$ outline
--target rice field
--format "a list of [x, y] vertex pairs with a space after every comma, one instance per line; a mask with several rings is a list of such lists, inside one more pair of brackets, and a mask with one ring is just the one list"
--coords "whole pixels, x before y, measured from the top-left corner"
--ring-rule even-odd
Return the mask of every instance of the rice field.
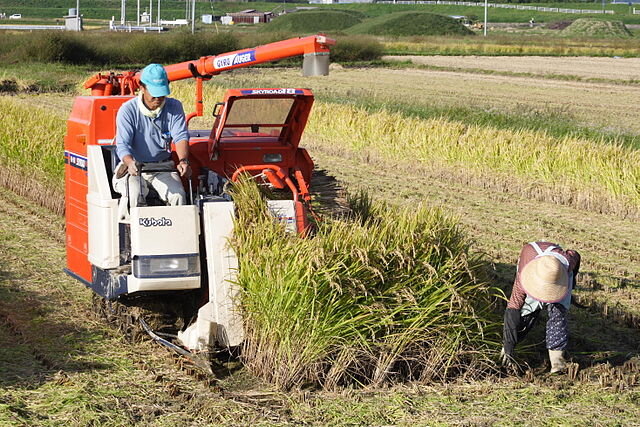
[[[344, 153], [365, 153], [369, 158], [385, 161], [411, 161], [418, 165], [437, 165], [472, 171], [512, 186], [512, 191], [531, 194], [538, 193], [538, 197], [558, 197], [563, 202], [586, 208], [623, 215], [636, 215], [640, 206], [640, 170], [637, 166], [640, 159], [640, 151], [622, 144], [569, 136], [555, 137], [543, 131], [532, 131], [525, 129], [501, 129], [491, 126], [467, 123], [442, 117], [425, 119], [391, 111], [385, 107], [393, 98], [389, 93], [388, 98], [375, 100], [383, 106], [376, 111], [349, 103], [319, 102], [309, 123], [306, 136], [307, 140]], [[423, 103], [428, 102], [428, 97], [414, 91], [413, 97]], [[187, 88], [178, 90], [178, 95], [187, 98], [192, 89]], [[355, 101], [365, 96], [357, 92], [350, 97]], [[398, 99], [402, 91], [394, 84]], [[355, 72], [350, 78], [357, 78], [363, 74]], [[507, 91], [503, 87], [501, 95], [507, 97]], [[275, 82], [268, 79], [264, 87]], [[331, 81], [323, 81], [322, 85], [331, 85]], [[405, 82], [407, 93], [410, 84]], [[337, 80], [344, 85], [346, 80]]]
[[[637, 183], [637, 150], [614, 140], [554, 134], [486, 123], [468, 123], [443, 114], [435, 118], [395, 108], [402, 101], [417, 107], [448, 102], [469, 103], [465, 90], [487, 102], [487, 111], [513, 111], [508, 84], [514, 80], [504, 77], [490, 89], [441, 87], [440, 73], [407, 71], [403, 80], [397, 70], [376, 70], [380, 78], [373, 87], [370, 70], [340, 70], [326, 79], [301, 80], [290, 70], [265, 70], [220, 77], [207, 85], [205, 100], [208, 109], [222, 96], [224, 86], [245, 87], [312, 86], [319, 95], [304, 143], [318, 164], [351, 188], [366, 187], [372, 196], [405, 206], [394, 207], [363, 197], [351, 199], [356, 215], [348, 221], [338, 218], [321, 226], [315, 239], [284, 237], [277, 225], [256, 213], [238, 219], [261, 227], [245, 227], [234, 244], [250, 256], [243, 257], [241, 285], [255, 306], [247, 306], [254, 338], [246, 346], [246, 363], [256, 373], [283, 388], [302, 387], [302, 392], [279, 394], [253, 385], [223, 383], [224, 387], [248, 390], [219, 393], [165, 379], [147, 364], [132, 366], [131, 359], [157, 353], [140, 345], [123, 356], [115, 349], [123, 344], [110, 337], [107, 368], [95, 365], [75, 373], [72, 362], [62, 358], [58, 365], [65, 375], [43, 374], [45, 387], [28, 376], [29, 386], [11, 386], [0, 404], [0, 423], [107, 423], [125, 425], [136, 422], [252, 424], [267, 419], [274, 423], [401, 424], [479, 422], [498, 423], [512, 415], [515, 422], [528, 423], [533, 416], [564, 423], [567, 411], [577, 411], [576, 422], [631, 423], [637, 418], [637, 366], [620, 362], [637, 353], [637, 329], [623, 329], [591, 312], [574, 310], [570, 321], [579, 363], [596, 363], [578, 379], [541, 377], [533, 371], [521, 380], [493, 378], [490, 383], [477, 382], [356, 392], [347, 388], [335, 394], [308, 392], [311, 382], [330, 389], [350, 385], [391, 385], [402, 375], [424, 382], [472, 378], [492, 365], [487, 361], [495, 351], [495, 324], [471, 296], [493, 296], [493, 284], [509, 285], [520, 244], [536, 237], [555, 240], [584, 254], [582, 294], [629, 313], [636, 313], [640, 278], [638, 223], [627, 208], [637, 206], [631, 183]], [[56, 153], [61, 154], [61, 137], [72, 97], [36, 96], [0, 98], [16, 120], [26, 116], [39, 118], [47, 127], [28, 121], [22, 123], [23, 138], [14, 130], [15, 145], [37, 153], [8, 150], [0, 152], [1, 162], [28, 165], [42, 157], [53, 180], [42, 180], [47, 190], [58, 191]], [[0, 274], [0, 283], [54, 302], [70, 282], [54, 274], [56, 289], [47, 288], [50, 276], [41, 272], [34, 286], [13, 276], [15, 256], [25, 246], [21, 267], [36, 271], [39, 252], [22, 236], [35, 231], [19, 222], [1, 227], [0, 254], [11, 275]], [[38, 311], [21, 292], [6, 294], [33, 310], [38, 322], [50, 316], [80, 318], [85, 314], [68, 296], [52, 310]], [[64, 327], [66, 341], [59, 346], [89, 361], [102, 351], [100, 338], [93, 338], [84, 350], [68, 343], [86, 338], [74, 323]], [[541, 111], [559, 85], [530, 100], [523, 96], [521, 110]], [[174, 94], [185, 102], [185, 111], [193, 110], [191, 84], [174, 84]], [[36, 342], [41, 325], [17, 322], [27, 343]], [[136, 378], [146, 390], [138, 403], [135, 390], [110, 371]], [[607, 106], [596, 105], [584, 116], [594, 124], [606, 120]], [[34, 179], [21, 168], [11, 181], [17, 189]], [[566, 187], [555, 187], [559, 167], [573, 174]], [[584, 85], [604, 99], [613, 85]], [[434, 310], [422, 314], [414, 301], [440, 301], [429, 306]], [[14, 211], [2, 202], [3, 224], [9, 224]], [[255, 193], [245, 211], [263, 210]], [[60, 386], [65, 390], [66, 406], [55, 402]], [[505, 171], [518, 171], [518, 180], [500, 178]], [[109, 384], [95, 388], [95, 371]], [[491, 263], [488, 277], [482, 276], [483, 260]], [[57, 196], [44, 193], [35, 198], [42, 203]], [[436, 348], [444, 348], [456, 358], [443, 358]], [[613, 215], [595, 213], [607, 203]], [[587, 105], [575, 89], [577, 108]], [[544, 173], [536, 182], [529, 174], [538, 169]], [[382, 281], [379, 272], [398, 272]], [[7, 348], [0, 356], [17, 360]], [[441, 208], [419, 207], [422, 200]], [[611, 109], [624, 100], [611, 97]], [[455, 249], [434, 254], [434, 247]], [[434, 326], [425, 319], [447, 320]], [[535, 335], [528, 344], [539, 350]], [[529, 191], [545, 202], [532, 200]], [[195, 126], [207, 127], [207, 118]], [[325, 268], [344, 264], [352, 268]], [[443, 97], [430, 97], [438, 89]]]

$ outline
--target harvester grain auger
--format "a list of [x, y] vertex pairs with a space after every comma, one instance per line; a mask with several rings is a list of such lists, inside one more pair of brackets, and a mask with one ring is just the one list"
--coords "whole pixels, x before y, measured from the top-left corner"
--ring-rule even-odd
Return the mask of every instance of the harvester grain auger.
[[[307, 228], [307, 206], [313, 162], [306, 151], [298, 146], [313, 103], [311, 90], [295, 88], [230, 89], [214, 109], [215, 121], [212, 130], [190, 130], [190, 158], [193, 174], [186, 186], [191, 204], [179, 206], [156, 205], [152, 200], [144, 206], [130, 208], [123, 206], [111, 183], [118, 160], [115, 151], [116, 113], [123, 103], [133, 97], [139, 86], [139, 72], [98, 74], [86, 82], [85, 87], [91, 89], [91, 96], [77, 96], [67, 126], [65, 141], [66, 223], [67, 273], [90, 288], [108, 304], [113, 301], [155, 312], [174, 325], [173, 330], [153, 332], [144, 324], [154, 339], [180, 350], [195, 353], [240, 346], [244, 338], [243, 321], [237, 306], [237, 290], [233, 283], [238, 261], [227, 243], [233, 229], [234, 203], [222, 190], [221, 182], [236, 179], [243, 171], [276, 188], [290, 191], [291, 199], [269, 201], [269, 210], [293, 231], [302, 232]], [[314, 35], [203, 58], [165, 67], [170, 81], [192, 78], [196, 79], [195, 112], [187, 115], [187, 121], [203, 114], [202, 83], [221, 72], [304, 54], [303, 70], [306, 76], [328, 74], [329, 48], [335, 41], [322, 35]], [[172, 340], [165, 337], [170, 331], [175, 335]]]

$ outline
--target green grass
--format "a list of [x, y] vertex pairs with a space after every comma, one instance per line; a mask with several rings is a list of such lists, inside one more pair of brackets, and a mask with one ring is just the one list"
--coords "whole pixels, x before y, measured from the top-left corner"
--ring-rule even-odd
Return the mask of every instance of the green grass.
[[398, 12], [373, 18], [351, 28], [347, 30], [348, 33], [355, 34], [368, 34], [382, 36], [422, 36], [445, 35], [473, 35], [474, 33], [455, 20], [446, 16], [432, 13], [422, 12]]
[[[355, 4], [333, 5], [333, 7], [359, 11], [371, 17], [386, 15], [390, 13], [406, 11], [420, 11], [446, 15], [463, 15], [475, 19], [483, 20], [484, 6], [439, 5], [359, 4]], [[595, 15], [590, 14], [584, 15], [576, 14], [510, 9], [488, 8], [488, 21], [498, 23], [528, 23], [533, 15], [537, 23], [543, 23], [561, 20], [573, 20], [585, 17], [591, 18]], [[605, 15], [604, 20], [620, 20], [626, 24], [640, 24], [640, 16], [629, 14], [629, 9], [627, 5], [611, 5], [607, 4], [606, 9], [615, 11], [614, 15]], [[601, 10], [600, 4], [586, 3], [539, 3], [530, 5], [576, 9], [590, 9]], [[524, 5], [529, 3], [518, 3]]]
[[[410, 11], [422, 11], [445, 15], [464, 15], [477, 18], [483, 16], [483, 7], [474, 7], [450, 5], [407, 5], [359, 4], [346, 4], [344, 5], [314, 5], [320, 8], [345, 10], [359, 12], [369, 17], [374, 17], [395, 12]], [[55, 19], [61, 19], [75, 3], [64, 0], [47, 1], [43, 0], [0, 0], [0, 10], [10, 13], [23, 13], [23, 20], [37, 18], [49, 19], [54, 23]], [[538, 12], [522, 10], [489, 8], [489, 22], [515, 22], [526, 23], [533, 15], [539, 23], [567, 19], [576, 19], [582, 17], [594, 17], [590, 15]], [[80, 5], [81, 12], [86, 19], [108, 21], [114, 16], [118, 19], [120, 15], [120, 2], [113, 0], [83, 0]], [[242, 10], [248, 7], [241, 2], [221, 2], [197, 1], [196, 6], [196, 16], [209, 13], [218, 15]], [[604, 16], [608, 20], [621, 20], [626, 24], [640, 24], [640, 16], [630, 14], [628, 5], [613, 5], [607, 4], [606, 9], [615, 11], [615, 15]], [[185, 5], [183, 1], [163, 0], [161, 7], [162, 19], [185, 18]], [[539, 6], [581, 9], [601, 9], [601, 3], [585, 2], [576, 3], [554, 2], [530, 4]], [[296, 6], [310, 6], [306, 3], [252, 2], [251, 7], [261, 11], [270, 11], [281, 7], [292, 8]], [[135, 22], [136, 7], [133, 3], [127, 7], [127, 20]], [[214, 30], [213, 26], [199, 26], [203, 30]], [[148, 9], [148, 2], [141, 2], [142, 10]], [[155, 14], [157, 4], [154, 2], [153, 9]]]
[[326, 10], [320, 11], [305, 11], [297, 13], [292, 13], [284, 15], [275, 19], [266, 25], [260, 28], [260, 32], [286, 31], [298, 33], [313, 32], [328, 32], [342, 30], [353, 26], [362, 22], [357, 13], [351, 13], [348, 11]]

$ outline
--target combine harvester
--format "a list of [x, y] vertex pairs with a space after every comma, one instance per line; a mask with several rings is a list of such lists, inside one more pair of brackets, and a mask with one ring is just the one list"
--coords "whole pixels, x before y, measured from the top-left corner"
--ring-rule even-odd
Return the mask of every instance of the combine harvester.
[[[150, 195], [142, 206], [131, 208], [110, 185], [117, 161], [115, 150], [116, 114], [123, 103], [132, 98], [139, 87], [139, 71], [119, 74], [98, 74], [85, 83], [92, 95], [76, 97], [68, 123], [65, 141], [66, 231], [67, 273], [92, 289], [108, 312], [127, 306], [158, 314], [172, 328], [152, 331], [142, 317], [133, 316], [155, 340], [185, 355], [210, 354], [215, 350], [238, 348], [244, 337], [243, 322], [236, 298], [238, 291], [233, 283], [237, 268], [237, 259], [228, 242], [233, 230], [234, 204], [221, 183], [237, 180], [244, 171], [270, 187], [291, 193], [288, 199], [268, 201], [269, 210], [293, 232], [304, 233], [308, 226], [309, 187], [313, 163], [307, 152], [298, 146], [314, 100], [311, 90], [294, 88], [240, 89], [228, 90], [222, 102], [215, 105], [213, 112], [215, 119], [212, 130], [190, 130], [190, 159], [193, 175], [185, 184], [190, 205], [166, 206]], [[203, 115], [202, 83], [221, 72], [304, 54], [303, 71], [305, 75], [328, 75], [329, 49], [336, 42], [322, 35], [313, 35], [199, 59], [165, 67], [170, 81], [196, 79], [195, 111], [187, 116], [187, 125], [192, 117]]]

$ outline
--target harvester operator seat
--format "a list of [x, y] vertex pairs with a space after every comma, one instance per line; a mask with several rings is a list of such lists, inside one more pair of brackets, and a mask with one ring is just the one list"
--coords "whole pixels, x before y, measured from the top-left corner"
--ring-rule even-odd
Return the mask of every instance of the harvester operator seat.
[[[178, 173], [173, 162], [167, 162], [155, 164], [138, 164], [139, 174], [135, 177], [129, 175], [126, 166], [119, 162], [112, 182], [114, 189], [121, 194], [118, 211], [118, 219], [128, 221], [131, 207], [142, 206], [160, 206], [185, 204], [187, 199], [182, 182], [166, 173]], [[158, 191], [163, 191], [165, 198], [161, 197]], [[163, 199], [167, 199], [166, 203]]]

